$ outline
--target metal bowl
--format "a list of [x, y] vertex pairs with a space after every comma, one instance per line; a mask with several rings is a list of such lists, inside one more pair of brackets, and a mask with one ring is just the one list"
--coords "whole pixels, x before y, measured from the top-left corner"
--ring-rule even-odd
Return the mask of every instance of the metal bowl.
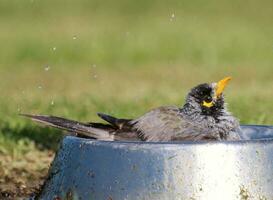
[[262, 199], [273, 200], [273, 126], [242, 126], [243, 132], [248, 136], [250, 140], [227, 142], [181, 142], [177, 143], [115, 142], [98, 141], [73, 137], [69, 136], [64, 139], [51, 168], [48, 178], [38, 198], [48, 200], [59, 199], [106, 200], [190, 200], [199, 199], [209, 200]]

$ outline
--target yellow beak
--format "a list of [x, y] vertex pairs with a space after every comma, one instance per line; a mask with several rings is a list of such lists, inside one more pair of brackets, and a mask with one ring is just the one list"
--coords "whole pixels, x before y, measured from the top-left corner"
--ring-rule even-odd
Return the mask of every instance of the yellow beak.
[[231, 77], [227, 77], [223, 79], [218, 82], [216, 88], [216, 97], [219, 97], [222, 93], [228, 83], [231, 79]]

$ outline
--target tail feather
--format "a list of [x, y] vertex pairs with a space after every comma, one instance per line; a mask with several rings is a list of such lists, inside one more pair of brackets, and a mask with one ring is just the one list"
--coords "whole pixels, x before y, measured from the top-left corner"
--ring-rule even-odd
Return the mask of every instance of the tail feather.
[[131, 127], [130, 123], [129, 122], [133, 120], [129, 119], [119, 119], [109, 115], [101, 113], [97, 113], [98, 116], [109, 123], [113, 126], [119, 129], [128, 129], [128, 131]]
[[112, 140], [117, 139], [119, 138], [114, 138], [114, 134], [111, 134], [110, 127], [111, 126], [107, 125], [103, 126], [103, 124], [98, 125], [100, 124], [95, 123], [87, 124], [59, 117], [53, 116], [40, 115], [20, 114], [22, 116], [30, 118], [34, 121], [40, 122], [40, 123], [44, 124], [61, 129], [84, 136], [94, 138], [100, 140], [105, 140], [114, 141]]

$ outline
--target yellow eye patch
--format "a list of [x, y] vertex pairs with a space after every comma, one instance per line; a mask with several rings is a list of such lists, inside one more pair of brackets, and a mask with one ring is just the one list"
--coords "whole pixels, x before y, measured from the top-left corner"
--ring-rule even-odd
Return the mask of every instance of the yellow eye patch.
[[209, 102], [204, 101], [203, 100], [202, 105], [209, 108], [213, 106], [213, 104], [214, 106], [213, 101]]

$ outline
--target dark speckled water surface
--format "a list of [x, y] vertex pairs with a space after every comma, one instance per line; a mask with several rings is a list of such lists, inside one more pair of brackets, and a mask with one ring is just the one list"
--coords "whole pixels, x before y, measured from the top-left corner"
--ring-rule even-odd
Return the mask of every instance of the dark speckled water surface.
[[248, 199], [273, 199], [273, 126], [250, 126], [241, 127], [250, 140], [227, 142], [187, 142], [165, 143], [130, 142], [107, 142], [71, 137], [66, 137], [63, 141], [53, 163], [47, 180], [38, 199], [51, 200], [58, 197], [63, 198], [72, 198], [86, 200], [154, 200], [185, 200], [189, 199], [219, 200]]

